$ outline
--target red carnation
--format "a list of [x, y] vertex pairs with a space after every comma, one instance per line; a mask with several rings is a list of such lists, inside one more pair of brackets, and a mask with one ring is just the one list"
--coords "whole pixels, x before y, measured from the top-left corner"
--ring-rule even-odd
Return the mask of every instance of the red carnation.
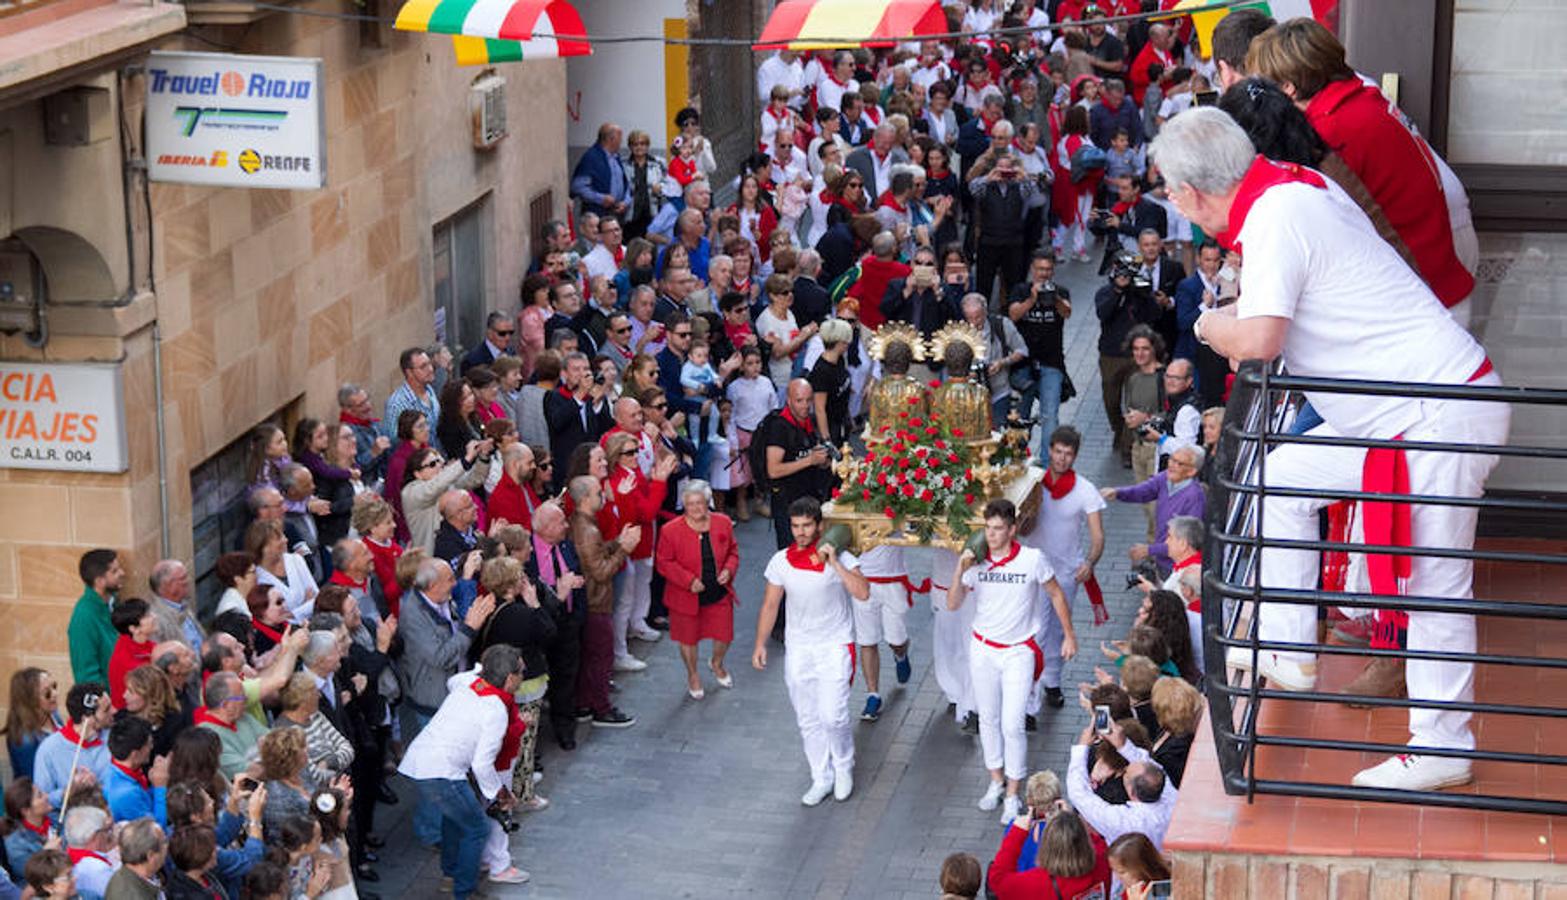
[[916, 417], [909, 420], [909, 425], [912, 427], [918, 428], [923, 426], [923, 421], [920, 417]]
[[951, 453], [948, 457], [948, 462], [955, 464], [959, 462], [960, 460], [959, 456], [955, 453]]
[[866, 483], [868, 478], [869, 474], [868, 472], [860, 472], [858, 479], [858, 483], [862, 485]]
[[897, 489], [891, 484], [887, 484], [884, 489], [884, 493], [890, 496], [895, 495]]
[[960, 428], [952, 428], [952, 435], [957, 438], [960, 438], [964, 436], [964, 431]]
[[868, 489], [863, 489], [861, 493], [862, 500], [866, 501], [870, 500], [872, 496], [872, 492]]
[[942, 480], [942, 487], [949, 489], [953, 486], [953, 478], [949, 475], [943, 475]]
[[877, 474], [877, 483], [881, 485], [887, 484], [888, 480], [888, 473], [884, 471]]
[[903, 419], [909, 419], [909, 413], [905, 411], [898, 413], [898, 418]]
[[[911, 405], [917, 405], [921, 402], [921, 398], [916, 396], [912, 396], [907, 399], [907, 404]], [[902, 413], [899, 415], [905, 416], [908, 414]]]
[[973, 504], [975, 500], [974, 494], [965, 494], [964, 497], [965, 504]]
[[[933, 437], [940, 433], [938, 427], [930, 426], [932, 427], [927, 427], [926, 432], [927, 436]], [[937, 443], [939, 444], [942, 442], [938, 441]]]
[[900, 469], [908, 469], [911, 464], [909, 458], [903, 457], [898, 460], [898, 465]]
[[832, 499], [837, 499], [841, 494], [841, 490], [838, 488], [833, 488], [830, 495]]
[[895, 510], [890, 506], [884, 508], [883, 515], [890, 519], [895, 518], [896, 514]]
[[938, 438], [938, 439], [934, 441], [934, 446], [938, 449], [946, 449], [947, 445], [946, 442]]
[[929, 387], [933, 389], [939, 388], [941, 385], [941, 381], [938, 379], [932, 379], [929, 383]]
[[902, 487], [903, 496], [912, 498], [915, 494], [915, 489], [914, 485], [905, 483]]
[[969, 480], [973, 480], [974, 476], [972, 468], [966, 468], [964, 474], [965, 478]]
[[912, 474], [916, 480], [922, 480], [926, 477], [928, 473], [926, 469], [922, 467], [915, 469]]
[[921, 492], [920, 499], [927, 502], [931, 501], [934, 495], [931, 489], [927, 488]]

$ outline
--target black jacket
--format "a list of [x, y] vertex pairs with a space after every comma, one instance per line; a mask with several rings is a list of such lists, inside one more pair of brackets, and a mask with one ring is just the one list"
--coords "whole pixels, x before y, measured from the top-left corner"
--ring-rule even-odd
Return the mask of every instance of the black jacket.
[[532, 679], [548, 673], [547, 649], [558, 633], [555, 611], [550, 607], [559, 605], [551, 593], [547, 599], [545, 593], [551, 590], [546, 586], [539, 583], [539, 607], [529, 606], [520, 596], [499, 606], [480, 630], [478, 639], [471, 650], [471, 657], [477, 660], [487, 648], [496, 644], [508, 644], [520, 652], [524, 665], [524, 679]]
[[794, 279], [792, 311], [797, 323], [801, 327], [814, 323], [818, 324], [831, 316], [832, 304], [826, 288], [812, 278], [801, 276]]
[[926, 339], [945, 324], [962, 319], [960, 300], [967, 286], [943, 284], [936, 288], [917, 290], [907, 298], [903, 293], [908, 279], [899, 278], [890, 280], [881, 301], [880, 310], [887, 320], [907, 322], [918, 330]]
[[476, 548], [477, 533], [474, 534], [475, 542], [470, 544], [461, 533], [447, 521], [443, 520], [437, 530], [433, 546], [433, 556], [438, 559], [445, 560], [452, 563], [454, 569], [460, 570], [457, 560], [471, 550]]
[[582, 406], [574, 398], [563, 395], [558, 389], [546, 394], [543, 402], [545, 416], [551, 437], [551, 452], [556, 464], [557, 489], [564, 485], [567, 467], [572, 451], [583, 442], [596, 441], [615, 424], [606, 404], [601, 404], [597, 410], [589, 403], [584, 420]]
[[1150, 291], [1140, 291], [1130, 287], [1124, 291], [1117, 290], [1113, 283], [1100, 287], [1095, 297], [1096, 312], [1101, 324], [1099, 351], [1102, 356], [1129, 357], [1129, 352], [1122, 348], [1128, 333], [1136, 324], [1152, 324], [1158, 321], [1161, 311]]
[[459, 373], [465, 375], [472, 368], [479, 366], [489, 366], [494, 362], [495, 358], [489, 348], [487, 341], [481, 340], [477, 345], [466, 353], [460, 363]]

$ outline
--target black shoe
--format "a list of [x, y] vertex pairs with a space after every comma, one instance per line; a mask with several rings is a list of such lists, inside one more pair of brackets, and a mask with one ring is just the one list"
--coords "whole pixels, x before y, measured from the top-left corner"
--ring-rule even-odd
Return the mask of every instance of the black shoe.
[[371, 867], [367, 864], [362, 863], [355, 868], [356, 880], [373, 883], [381, 881], [379, 877]]
[[652, 628], [659, 631], [669, 631], [669, 622], [666, 616], [657, 616], [647, 619], [647, 624]]
[[607, 712], [592, 716], [592, 723], [595, 727], [614, 728], [626, 728], [635, 724], [636, 719], [615, 707], [611, 707]]
[[385, 847], [385, 839], [373, 833], [365, 836], [363, 843], [367, 848], [378, 849]]
[[1031, 715], [1025, 715], [1025, 732], [1032, 733], [1037, 731], [1037, 722], [1035, 716]]
[[969, 711], [960, 727], [960, 731], [964, 734], [972, 736], [977, 735], [979, 731], [979, 722], [977, 712]]
[[397, 805], [399, 802], [399, 797], [384, 781], [379, 788], [378, 797], [379, 802], [388, 805]]
[[574, 717], [577, 722], [586, 722], [592, 720], [594, 717], [592, 710], [586, 707], [580, 707], [574, 712]]
[[1044, 701], [1049, 707], [1056, 708], [1062, 708], [1064, 705], [1064, 697], [1060, 688], [1046, 687], [1044, 693]]
[[373, 850], [366, 848], [362, 850], [360, 855], [363, 863], [375, 863], [379, 862], [379, 856]]
[[947, 712], [951, 714], [955, 713], [956, 709], [956, 702], [949, 702], [947, 705]]
[[571, 751], [575, 749], [577, 745], [575, 738], [570, 735], [560, 735], [557, 740], [559, 747], [564, 751]]

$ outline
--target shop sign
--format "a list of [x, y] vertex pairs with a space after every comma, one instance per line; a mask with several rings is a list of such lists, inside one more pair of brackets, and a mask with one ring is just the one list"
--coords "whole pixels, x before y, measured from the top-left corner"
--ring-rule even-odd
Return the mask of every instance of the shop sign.
[[91, 472], [123, 472], [128, 468], [125, 433], [122, 376], [119, 364], [35, 364], [0, 361], [0, 467]]
[[319, 59], [210, 53], [153, 52], [147, 64], [146, 132], [149, 173], [152, 180], [251, 188], [317, 189], [325, 185], [325, 150], [322, 64]]

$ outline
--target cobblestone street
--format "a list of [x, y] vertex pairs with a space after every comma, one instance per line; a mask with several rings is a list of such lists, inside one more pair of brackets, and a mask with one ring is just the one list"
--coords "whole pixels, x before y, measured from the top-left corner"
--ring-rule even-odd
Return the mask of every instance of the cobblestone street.
[[[553, 802], [549, 809], [527, 817], [512, 842], [515, 861], [534, 875], [527, 886], [484, 886], [490, 896], [544, 898], [928, 898], [936, 895], [938, 867], [949, 853], [968, 850], [987, 864], [1002, 834], [996, 816], [974, 806], [986, 783], [977, 740], [958, 732], [930, 667], [931, 603], [921, 594], [909, 616], [914, 672], [909, 685], [895, 685], [889, 652], [883, 649], [883, 715], [877, 723], [856, 722], [855, 792], [850, 800], [807, 809], [798, 802], [809, 778], [783, 681], [781, 653], [763, 673], [749, 666], [765, 562], [774, 550], [769, 522], [757, 519], [739, 527], [742, 560], [735, 644], [728, 661], [736, 683], [733, 691], [719, 690], [709, 675], [706, 700], [689, 701], [678, 656], [668, 642], [632, 645], [650, 664], [646, 672], [617, 674], [619, 705], [639, 719], [627, 730], [581, 730], [577, 751], [562, 754], [547, 733], [539, 741], [546, 774], [539, 790]], [[1089, 263], [1064, 265], [1059, 281], [1071, 289], [1075, 310], [1067, 328], [1067, 360], [1079, 397], [1062, 408], [1060, 419], [1085, 433], [1078, 470], [1098, 486], [1127, 485], [1132, 475], [1113, 458], [1100, 400], [1093, 293], [1101, 283]], [[1135, 610], [1134, 595], [1124, 590], [1127, 545], [1142, 539], [1143, 515], [1134, 508], [1112, 503], [1106, 514], [1107, 549], [1098, 570], [1112, 618], [1107, 625], [1093, 628], [1084, 596], [1075, 612], [1081, 654], [1065, 668], [1068, 694], [1103, 661], [1099, 642], [1123, 635]], [[380, 809], [389, 846], [382, 853], [380, 893], [388, 898], [437, 896], [440, 873], [437, 855], [417, 845], [406, 822], [415, 795], [406, 779], [395, 779], [403, 803]], [[1030, 741], [1029, 768], [1062, 770], [1085, 715], [1071, 702], [1062, 710], [1045, 710]], [[907, 553], [915, 582], [929, 573], [928, 553]], [[865, 695], [859, 679], [850, 706], [857, 717]]]

